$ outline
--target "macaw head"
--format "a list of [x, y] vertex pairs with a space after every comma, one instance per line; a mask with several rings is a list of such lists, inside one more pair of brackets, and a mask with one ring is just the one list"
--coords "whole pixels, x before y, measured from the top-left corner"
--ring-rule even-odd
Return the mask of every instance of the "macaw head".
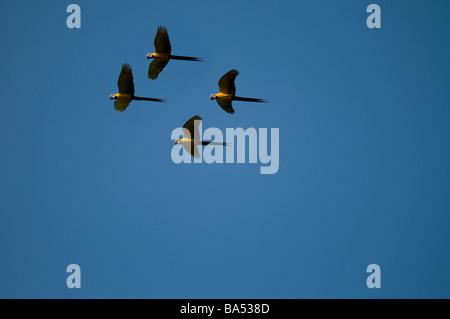
[[114, 94], [112, 94], [108, 97], [111, 99], [117, 99], [117, 96]]
[[213, 93], [210, 97], [211, 100], [217, 99], [217, 96], [214, 94]]
[[147, 59], [150, 59], [154, 57], [153, 53], [148, 53], [146, 56]]
[[178, 140], [175, 140], [174, 144], [181, 144], [181, 142], [178, 138]]

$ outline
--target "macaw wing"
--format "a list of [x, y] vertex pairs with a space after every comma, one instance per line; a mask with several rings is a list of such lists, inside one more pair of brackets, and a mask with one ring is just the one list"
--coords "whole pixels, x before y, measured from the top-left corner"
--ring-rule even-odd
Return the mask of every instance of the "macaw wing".
[[218, 83], [219, 87], [219, 92], [221, 93], [230, 94], [234, 95], [236, 91], [235, 83], [235, 79], [236, 77], [239, 73], [237, 70], [233, 69], [222, 76]]
[[157, 30], [157, 31], [154, 42], [155, 50], [156, 53], [165, 53], [170, 54], [171, 52], [171, 47], [168, 34], [166, 28], [162, 26], [159, 26]]
[[169, 59], [154, 59], [150, 64], [148, 72], [148, 78], [152, 79], [152, 80], [156, 79], [161, 71], [162, 71], [169, 61]]
[[232, 106], [232, 102], [231, 101], [227, 101], [220, 99], [216, 99], [217, 102], [222, 109], [228, 113], [231, 114], [235, 113], [235, 112]]
[[183, 143], [183, 148], [188, 152], [195, 158], [199, 158], [200, 156], [199, 152], [198, 151], [197, 145], [196, 145], [193, 143]]
[[201, 116], [195, 115], [184, 124], [183, 129], [185, 136], [183, 137], [191, 139], [197, 138], [198, 140], [200, 137], [199, 129], [199, 125], [202, 120]]
[[116, 101], [115, 99], [114, 106], [115, 110], [122, 112], [127, 108], [131, 101], [131, 99], [117, 99]]
[[118, 85], [119, 93], [122, 94], [129, 94], [134, 97], [134, 87], [132, 70], [130, 66], [131, 65], [125, 64], [122, 67], [121, 72], [118, 79]]

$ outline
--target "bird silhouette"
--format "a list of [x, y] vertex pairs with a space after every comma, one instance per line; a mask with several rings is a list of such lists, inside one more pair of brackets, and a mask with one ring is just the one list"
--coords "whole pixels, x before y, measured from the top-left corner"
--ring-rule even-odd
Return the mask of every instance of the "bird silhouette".
[[258, 102], [267, 103], [267, 101], [263, 99], [241, 97], [235, 96], [236, 91], [235, 82], [235, 78], [239, 73], [236, 69], [232, 69], [220, 78], [218, 82], [219, 88], [219, 93], [210, 95], [210, 99], [215, 100], [223, 110], [230, 114], [236, 113], [235, 112], [232, 106], [232, 101], [237, 101]]
[[182, 144], [183, 148], [191, 154], [195, 159], [200, 157], [197, 146], [200, 145], [218, 145], [225, 146], [229, 144], [223, 142], [201, 141], [198, 138], [200, 137], [199, 128], [198, 130], [199, 125], [202, 120], [201, 116], [195, 115], [186, 122], [183, 127], [183, 135], [184, 135], [182, 139], [175, 140], [174, 144]]
[[153, 58], [148, 71], [148, 78], [155, 80], [165, 67], [170, 59], [175, 60], [202, 61], [200, 58], [183, 56], [171, 55], [171, 46], [166, 28], [159, 25], [154, 41], [155, 53], [149, 53], [146, 55], [147, 59]]
[[134, 87], [133, 76], [131, 67], [127, 64], [123, 64], [122, 67], [121, 72], [118, 79], [118, 84], [119, 94], [112, 94], [108, 97], [115, 100], [114, 107], [116, 110], [121, 112], [125, 110], [128, 106], [132, 100], [154, 101], [157, 102], [164, 102], [164, 100], [155, 98], [139, 97], [134, 95]]

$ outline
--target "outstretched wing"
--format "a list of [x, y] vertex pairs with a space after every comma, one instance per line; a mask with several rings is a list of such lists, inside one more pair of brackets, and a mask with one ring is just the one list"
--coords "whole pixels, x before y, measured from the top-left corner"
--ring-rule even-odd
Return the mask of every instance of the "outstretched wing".
[[126, 109], [131, 101], [131, 99], [117, 99], [116, 101], [115, 99], [114, 106], [115, 110], [122, 112]]
[[148, 72], [148, 78], [155, 80], [158, 76], [161, 71], [162, 71], [169, 61], [169, 59], [154, 59], [150, 64]]
[[120, 75], [119, 74], [118, 85], [119, 93], [122, 94], [129, 94], [134, 97], [134, 87], [132, 71], [131, 66], [127, 64], [123, 64]]
[[[200, 123], [202, 120], [201, 116], [195, 115], [185, 123], [183, 127], [183, 131], [185, 132], [185, 136], [183, 137], [191, 139], [198, 138], [200, 137], [199, 130], [198, 128]], [[186, 136], [186, 134], [187, 133], [191, 136]], [[186, 129], [187, 131], [187, 132], [185, 131]]]
[[222, 109], [228, 113], [231, 114], [235, 113], [235, 112], [232, 106], [232, 102], [231, 101], [227, 101], [220, 99], [216, 99], [217, 102]]
[[[196, 138], [200, 138], [199, 129], [199, 125], [202, 120], [201, 116], [195, 115], [185, 123], [183, 127], [184, 137], [185, 138], [194, 140]], [[195, 158], [199, 158], [200, 157], [197, 146], [193, 141], [190, 143], [183, 143], [183, 148], [187, 151]]]
[[195, 158], [199, 158], [200, 156], [197, 145], [196, 145], [193, 143], [183, 143], [182, 145], [184, 149], [188, 152]]
[[171, 52], [171, 47], [168, 34], [166, 28], [162, 26], [159, 26], [157, 30], [157, 31], [154, 42], [155, 50], [156, 53], [165, 53], [170, 54]]
[[236, 77], [239, 73], [237, 70], [233, 69], [222, 76], [218, 83], [220, 93], [229, 94], [230, 94], [234, 95], [236, 91], [235, 83], [235, 79]]

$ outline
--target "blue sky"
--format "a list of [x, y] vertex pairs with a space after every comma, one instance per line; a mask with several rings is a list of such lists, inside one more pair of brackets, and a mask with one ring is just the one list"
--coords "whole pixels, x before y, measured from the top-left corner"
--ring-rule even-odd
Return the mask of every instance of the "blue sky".
[[[174, 1], [129, 1], [76, 1], [81, 8], [81, 29], [68, 29], [66, 7], [73, 2], [55, 1], [38, 2], [18, 1], [5, 3], [0, 13], [2, 106], [0, 110], [0, 171], [0, 298], [450, 298], [450, 216], [450, 108], [449, 1], [227, 1]], [[170, 133], [195, 114], [203, 116], [203, 128], [280, 128], [280, 166], [277, 175], [259, 175], [260, 164], [174, 164], [170, 156], [173, 145]], [[153, 40], [159, 24], [168, 28], [173, 54], [201, 57], [206, 62], [171, 61], [155, 82], [146, 78], [149, 62], [144, 56], [153, 50]], [[226, 114], [208, 95], [218, 92], [217, 80], [233, 67], [241, 73], [236, 79], [237, 95], [268, 99], [268, 104], [235, 103], [235, 115]], [[123, 62], [133, 67], [136, 95], [168, 99], [167, 103], [133, 102], [124, 113], [115, 111], [108, 95], [117, 92], [117, 79]], [[381, 29], [366, 28], [366, 8], [371, 2], [381, 6]], [[81, 290], [66, 287], [66, 266], [75, 263], [81, 267]], [[381, 289], [368, 289], [366, 266], [377, 263], [381, 269]]]

